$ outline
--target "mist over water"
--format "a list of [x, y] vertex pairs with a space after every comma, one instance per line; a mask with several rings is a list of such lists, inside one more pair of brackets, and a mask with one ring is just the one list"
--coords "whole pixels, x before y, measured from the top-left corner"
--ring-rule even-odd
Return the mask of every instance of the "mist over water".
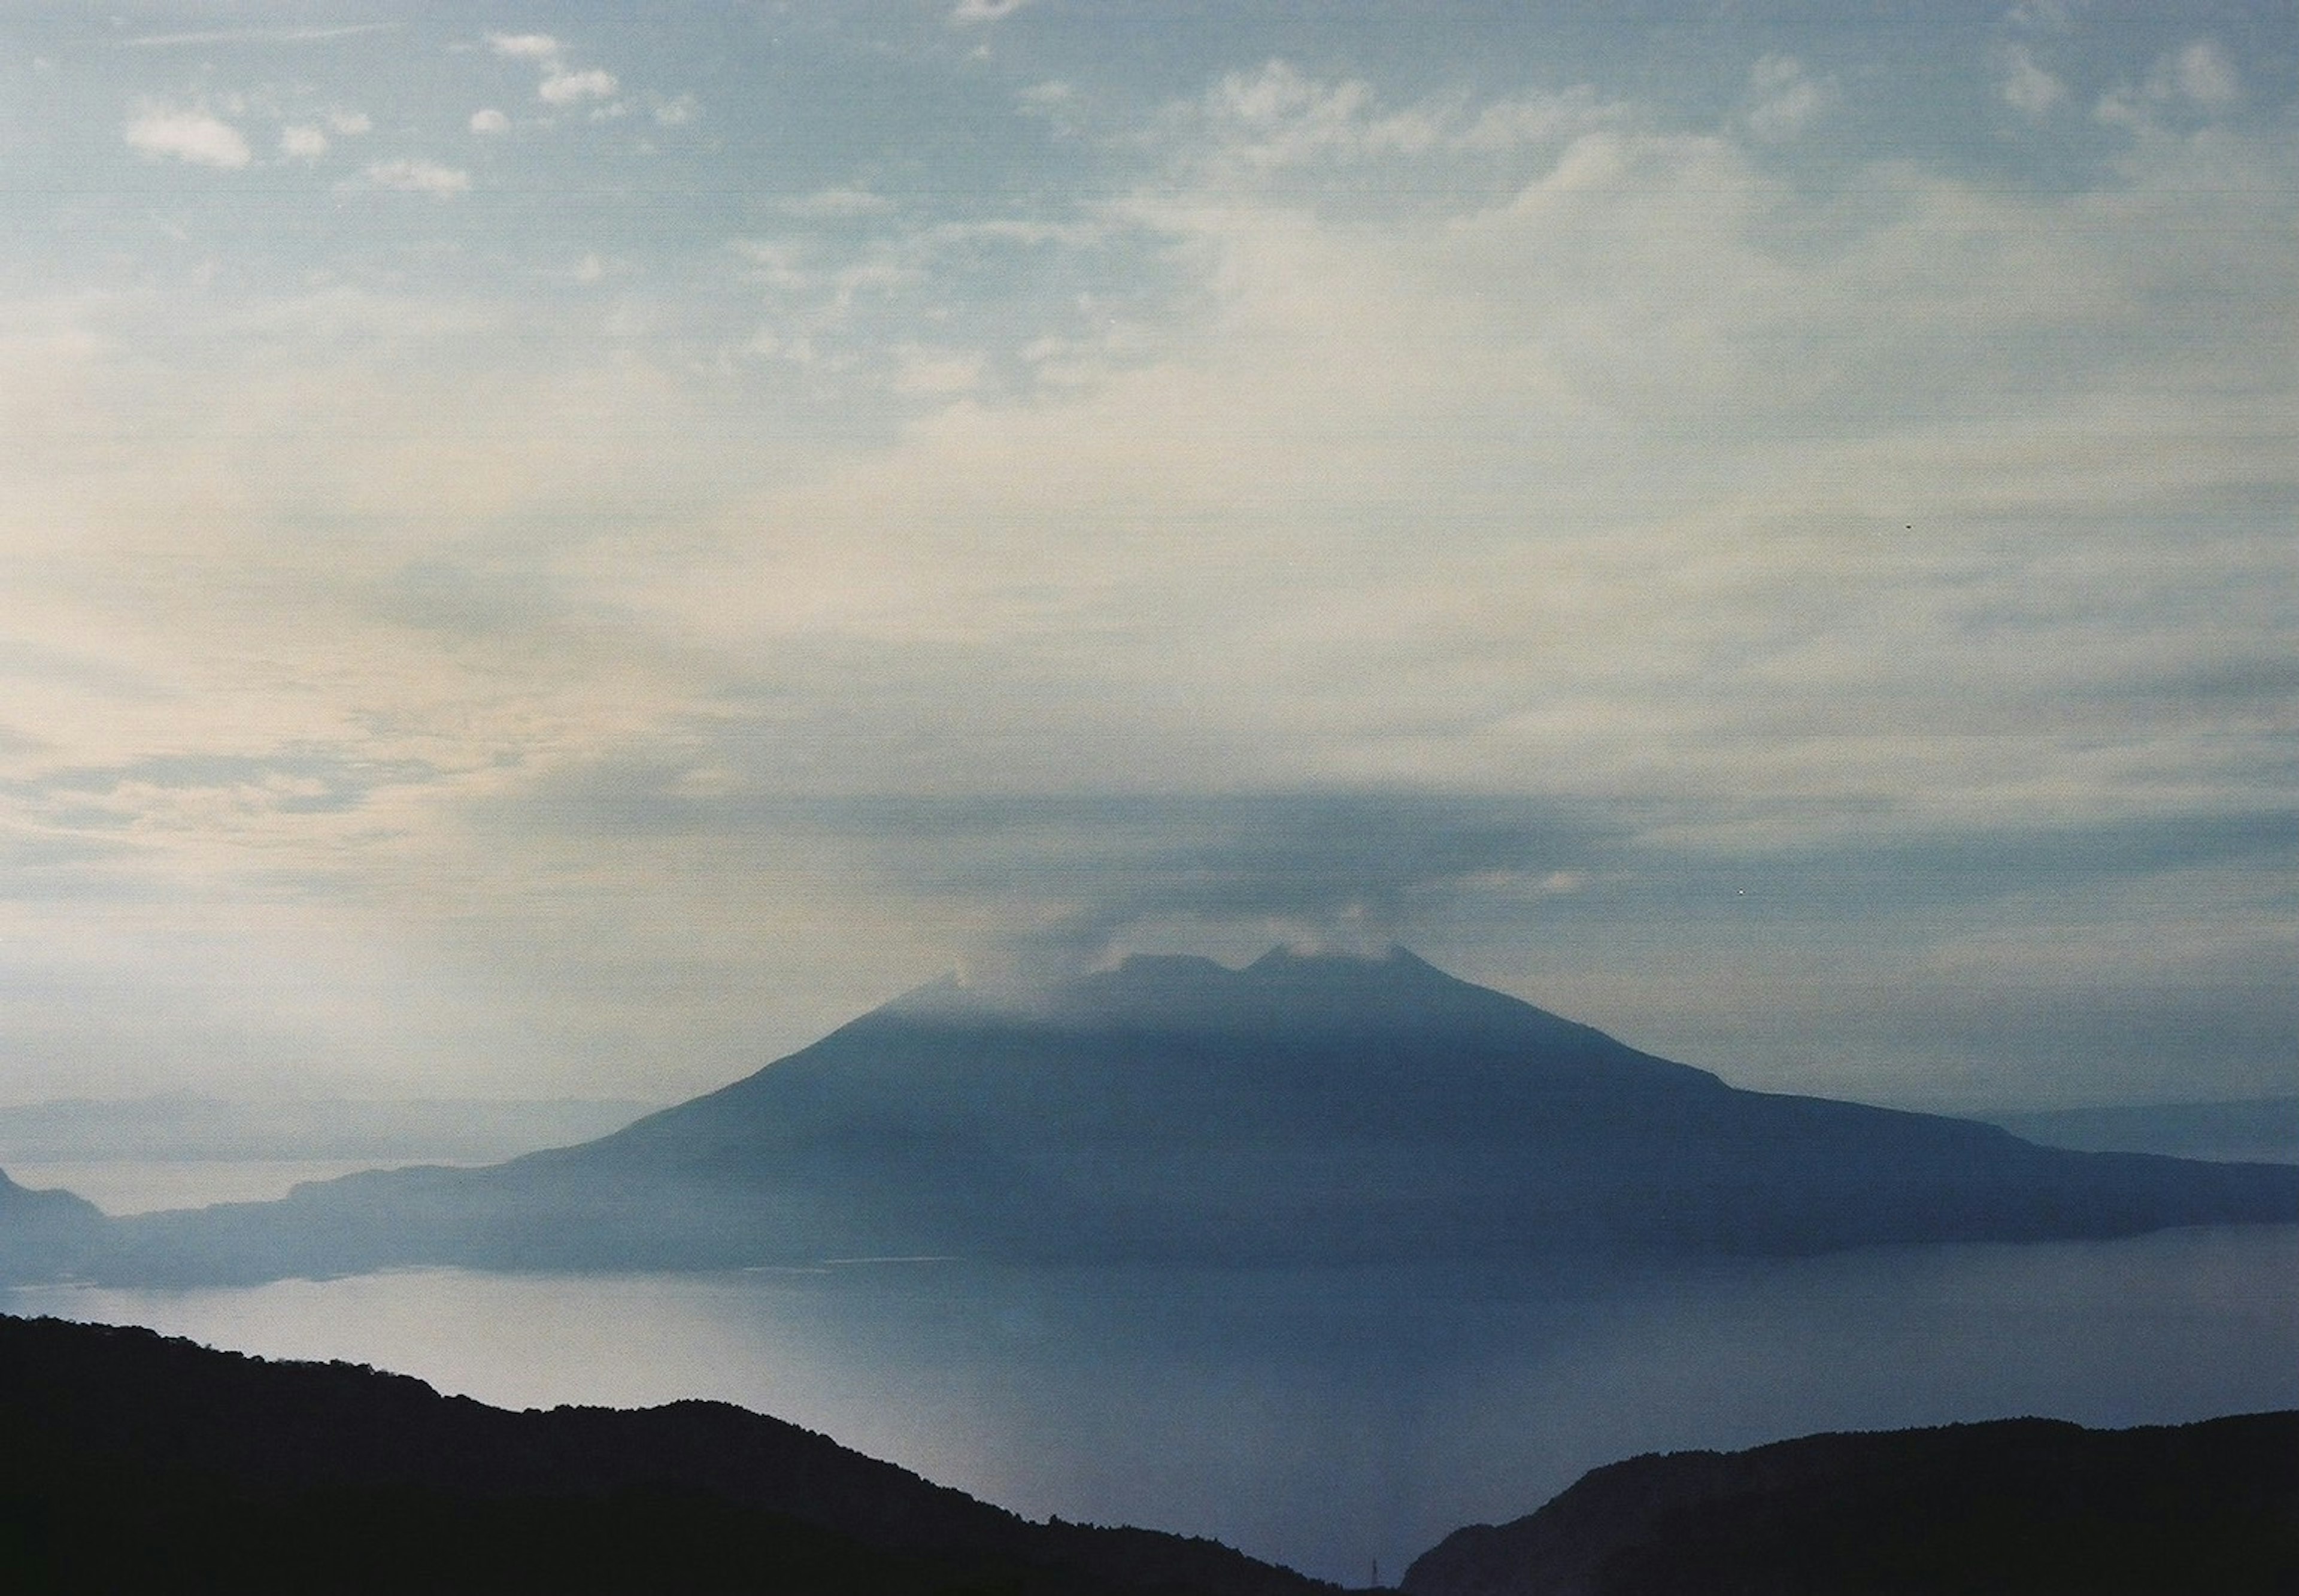
[[1452, 1527], [1525, 1513], [1590, 1467], [1646, 1451], [1745, 1445], [1822, 1429], [1887, 1427], [2035, 1413], [2114, 1426], [2299, 1405], [2299, 1226], [2173, 1231], [2114, 1243], [1902, 1249], [1631, 1275], [1422, 1268], [1275, 1272], [1185, 1269], [1008, 1270], [921, 1259], [700, 1276], [502, 1276], [429, 1269], [230, 1290], [19, 1289], [0, 1294], [7, 1311], [133, 1323], [263, 1355], [369, 1362], [500, 1405], [645, 1404], [704, 1395], [771, 1412], [1030, 1516], [1133, 1523], [1206, 1535], [1333, 1579], [1361, 1582], [1374, 1557], [1390, 1577]]

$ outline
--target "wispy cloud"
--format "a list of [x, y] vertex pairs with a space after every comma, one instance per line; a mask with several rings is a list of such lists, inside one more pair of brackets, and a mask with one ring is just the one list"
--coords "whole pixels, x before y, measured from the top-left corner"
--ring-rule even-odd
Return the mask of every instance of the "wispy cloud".
[[954, 24], [963, 26], [977, 25], [1002, 21], [1031, 4], [1033, 0], [960, 0], [949, 14], [949, 20]]
[[2156, 61], [2139, 87], [2123, 87], [2103, 96], [2095, 111], [2100, 121], [2144, 128], [2164, 115], [2210, 120], [2237, 108], [2245, 97], [2242, 76], [2234, 61], [2216, 40], [2196, 39]]
[[150, 157], [172, 159], [221, 170], [237, 170], [248, 166], [253, 155], [245, 136], [235, 127], [205, 110], [146, 104], [131, 116], [123, 131], [129, 146]]
[[2030, 121], [2040, 121], [2068, 99], [2068, 90], [2063, 81], [2038, 62], [2031, 51], [2025, 46], [2016, 45], [2001, 51], [1998, 60], [1997, 84], [1999, 95], [2005, 104]]
[[141, 48], [155, 48], [237, 43], [313, 43], [398, 30], [403, 25], [395, 22], [374, 22], [321, 26], [287, 26], [200, 29], [134, 35], [121, 41], [126, 46]]
[[440, 197], [451, 197], [467, 192], [472, 185], [469, 171], [419, 158], [402, 158], [371, 162], [366, 169], [367, 179], [374, 187], [402, 192], [427, 194]]
[[548, 62], [556, 61], [562, 52], [560, 41], [551, 35], [538, 33], [510, 34], [497, 32], [487, 35], [488, 43], [496, 54], [506, 57]]
[[600, 68], [581, 70], [554, 70], [545, 76], [536, 89], [538, 97], [552, 105], [567, 105], [586, 99], [606, 98], [612, 96], [618, 88], [618, 80], [614, 74]]
[[891, 202], [883, 195], [863, 188], [846, 187], [821, 190], [785, 202], [783, 208], [787, 213], [801, 217], [828, 219], [852, 218], [881, 214], [892, 209]]
[[1840, 94], [1832, 79], [1813, 76], [1795, 56], [1773, 54], [1761, 58], [1750, 71], [1745, 119], [1750, 133], [1766, 142], [1780, 142], [1797, 137], [1837, 104]]
[[2233, 61], [2215, 41], [2206, 39], [2191, 42], [2179, 52], [2170, 63], [2168, 75], [2180, 96], [2199, 105], [2219, 107], [2234, 104], [2244, 96], [2241, 77]]

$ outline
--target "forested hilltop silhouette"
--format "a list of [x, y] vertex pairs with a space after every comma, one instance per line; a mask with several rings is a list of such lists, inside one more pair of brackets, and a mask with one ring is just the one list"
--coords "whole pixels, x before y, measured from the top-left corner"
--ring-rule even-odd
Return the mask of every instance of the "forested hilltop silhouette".
[[1506, 1525], [1465, 1527], [1414, 1562], [1401, 1583], [1410, 1596], [2285, 1596], [2299, 1588], [2299, 1411], [2227, 1417], [2179, 1426], [2102, 1431], [2034, 1418], [1883, 1433], [1811, 1436], [1730, 1454], [1702, 1451], [1642, 1457], [1592, 1471], [1535, 1513]]
[[[1205, 1541], [1141, 1530], [1030, 1522], [785, 1423], [721, 1403], [509, 1412], [355, 1365], [270, 1362], [130, 1328], [0, 1317], [0, 1590], [66, 1592], [773, 1592], [784, 1596], [1331, 1596], [1335, 1588]], [[2117, 1432], [2036, 1419], [1793, 1440], [1740, 1452], [1653, 1455], [1596, 1469], [1525, 1519], [1458, 1530], [1413, 1563], [1401, 1583], [1410, 1596], [2278, 1596], [2299, 1587], [2299, 1411]]]
[[1141, 1530], [1031, 1522], [779, 1420], [721, 1403], [689, 1401], [640, 1410], [568, 1408], [516, 1413], [439, 1394], [419, 1380], [349, 1365], [270, 1362], [129, 1328], [0, 1316], [0, 1591], [870, 1593], [874, 1596], [1313, 1596], [1334, 1589], [1210, 1542]]
[[1240, 971], [1195, 958], [1133, 958], [1115, 969], [994, 995], [942, 982], [879, 1009], [749, 1077], [593, 1142], [485, 1168], [377, 1171], [302, 1187], [284, 1200], [53, 1226], [42, 1239], [0, 1250], [0, 1266], [96, 1280], [233, 1282], [436, 1263], [501, 1269], [703, 1269], [859, 1256], [946, 1256], [1001, 1262], [1281, 1264], [1800, 1254], [1880, 1243], [2110, 1237], [2179, 1225], [2299, 1220], [2299, 1168], [2043, 1148], [1976, 1122], [1738, 1088], [1509, 997], [1451, 977], [1400, 949], [1375, 960], [1279, 952]]

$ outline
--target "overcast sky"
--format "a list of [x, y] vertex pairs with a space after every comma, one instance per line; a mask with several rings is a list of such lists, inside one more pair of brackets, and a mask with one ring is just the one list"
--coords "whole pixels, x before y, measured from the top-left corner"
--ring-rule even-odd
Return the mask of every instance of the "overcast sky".
[[1439, 963], [1743, 1084], [1927, 1105], [2012, 1106], [2289, 1092], [2299, 1076], [2299, 7], [2262, 4], [1451, 4], [1445, 0], [996, 0], [801, 4], [4, 4], [0, 57], [0, 1101], [154, 1092], [689, 1095], [946, 969], [1405, 943]]

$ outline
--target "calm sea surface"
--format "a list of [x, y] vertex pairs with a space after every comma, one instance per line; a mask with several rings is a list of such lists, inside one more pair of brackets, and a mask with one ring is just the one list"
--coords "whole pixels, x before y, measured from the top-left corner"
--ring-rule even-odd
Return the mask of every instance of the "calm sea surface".
[[248, 1352], [369, 1363], [502, 1405], [643, 1404], [700, 1394], [774, 1413], [1032, 1517], [1132, 1522], [1210, 1536], [1327, 1577], [1361, 1583], [1374, 1559], [1389, 1576], [1452, 1527], [1525, 1513], [1591, 1466], [1651, 1450], [1739, 1446], [1821, 1429], [1892, 1426], [2034, 1413], [2119, 1426], [2299, 1405], [2299, 1226], [2194, 1230], [2105, 1243], [1910, 1249], [1632, 1276], [1422, 1269], [1294, 1272], [995, 1270], [944, 1260], [851, 1260], [812, 1270], [651, 1276], [497, 1276], [432, 1269], [232, 1290], [137, 1291], [62, 1287], [0, 1291], [0, 1309], [142, 1325]]

